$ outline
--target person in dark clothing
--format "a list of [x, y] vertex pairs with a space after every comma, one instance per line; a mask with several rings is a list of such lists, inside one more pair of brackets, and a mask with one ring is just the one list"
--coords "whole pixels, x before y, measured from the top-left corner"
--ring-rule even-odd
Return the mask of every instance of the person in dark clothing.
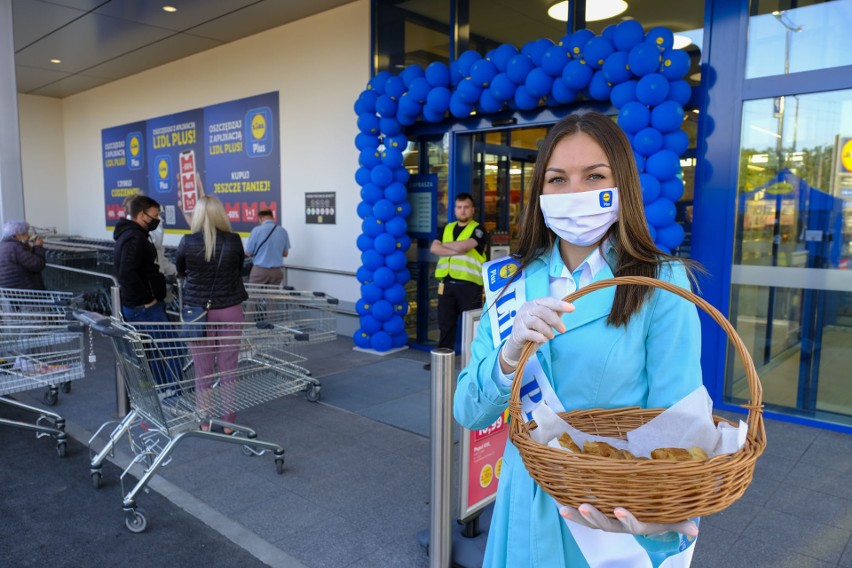
[[29, 233], [30, 225], [25, 221], [9, 221], [4, 224], [2, 238], [0, 242], [0, 287], [4, 288], [44, 290], [45, 286], [42, 277], [42, 272], [45, 267], [45, 251], [42, 237], [36, 237], [30, 245]]
[[[240, 236], [233, 232], [223, 205], [215, 196], [203, 196], [198, 201], [192, 216], [191, 233], [181, 238], [176, 255], [176, 265], [179, 277], [185, 277], [182, 312], [190, 308], [190, 313], [198, 313], [203, 309], [207, 309], [207, 321], [203, 338], [189, 341], [195, 369], [196, 403], [200, 411], [231, 424], [237, 418], [233, 408], [237, 368], [241, 338], [241, 324], [244, 320], [242, 303], [248, 298], [241, 275], [245, 254]], [[210, 393], [215, 377], [219, 382], [218, 403]], [[210, 430], [211, 423], [206, 421], [200, 425], [202, 430]], [[225, 426], [224, 433], [231, 434], [234, 430]], [[222, 416], [212, 416], [213, 412]]]

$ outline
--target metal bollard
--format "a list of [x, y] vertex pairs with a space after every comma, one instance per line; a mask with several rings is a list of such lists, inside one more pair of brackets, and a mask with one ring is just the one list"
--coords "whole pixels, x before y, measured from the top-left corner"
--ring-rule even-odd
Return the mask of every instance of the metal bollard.
[[452, 489], [451, 482], [452, 414], [452, 398], [454, 374], [454, 350], [439, 348], [431, 352], [431, 442], [432, 481], [431, 486], [431, 513], [429, 547], [430, 568], [450, 568], [452, 542], [450, 502]]
[[[129, 401], [120, 365], [117, 358], [115, 363], [116, 373], [116, 417], [123, 418], [129, 413]], [[112, 315], [120, 320], [122, 319], [119, 286], [111, 286]]]

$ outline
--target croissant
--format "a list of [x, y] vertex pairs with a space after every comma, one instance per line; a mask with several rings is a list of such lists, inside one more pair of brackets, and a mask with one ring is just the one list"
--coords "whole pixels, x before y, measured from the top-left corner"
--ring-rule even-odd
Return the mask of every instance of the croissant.
[[635, 456], [629, 451], [615, 448], [605, 442], [600, 442], [586, 441], [584, 444], [584, 452], [591, 455], [620, 459], [635, 459]]
[[659, 448], [652, 451], [651, 454], [652, 459], [661, 460], [689, 461], [692, 460], [704, 460], [708, 457], [702, 448], [695, 446], [688, 450], [683, 448]]
[[581, 450], [573, 440], [567, 433], [564, 433], [559, 436], [558, 440], [561, 446], [567, 449], [573, 453], [582, 453]]

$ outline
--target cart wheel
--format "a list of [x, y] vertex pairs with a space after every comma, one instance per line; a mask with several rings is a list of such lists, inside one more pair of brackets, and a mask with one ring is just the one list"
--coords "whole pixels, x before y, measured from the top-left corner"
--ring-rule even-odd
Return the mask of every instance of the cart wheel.
[[94, 489], [99, 489], [102, 485], [102, 473], [98, 471], [99, 472], [92, 472], [91, 474], [92, 484]]
[[56, 449], [60, 458], [62, 458], [66, 457], [67, 453], [67, 444], [65, 441], [61, 441], [57, 443], [57, 445]]
[[46, 405], [51, 406], [57, 405], [58, 397], [58, 392], [55, 390], [49, 390], [44, 393], [43, 397], [43, 401]]
[[134, 533], [141, 533], [145, 531], [147, 527], [147, 519], [143, 511], [139, 509], [135, 509], [126, 513], [125, 522], [127, 529]]
[[275, 461], [276, 472], [279, 474], [283, 474], [284, 470], [284, 459], [282, 458], [276, 458]]
[[71, 383], [70, 381], [66, 381], [61, 384], [61, 388], [63, 393], [70, 393], [71, 391]]
[[320, 393], [321, 387], [317, 386], [312, 386], [307, 390], [305, 394], [306, 398], [309, 402], [317, 402], [320, 398]]

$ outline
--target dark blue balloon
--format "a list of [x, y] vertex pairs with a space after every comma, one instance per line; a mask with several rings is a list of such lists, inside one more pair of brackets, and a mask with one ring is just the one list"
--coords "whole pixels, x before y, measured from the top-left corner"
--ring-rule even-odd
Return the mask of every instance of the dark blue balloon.
[[562, 77], [568, 87], [574, 90], [579, 91], [586, 88], [591, 80], [594, 70], [580, 59], [575, 59], [568, 62], [563, 72]]
[[601, 35], [612, 41], [614, 40], [615, 34], [617, 28], [617, 24], [610, 24], [601, 31]]
[[374, 272], [363, 266], [360, 266], [356, 272], [356, 278], [360, 284], [365, 284], [372, 281], [373, 273]]
[[481, 56], [478, 52], [471, 50], [467, 50], [460, 55], [457, 59], [458, 70], [463, 77], [469, 77], [471, 73], [471, 67], [475, 62], [480, 60]]
[[636, 87], [638, 82], [634, 80], [628, 80], [613, 87], [610, 96], [612, 104], [617, 108], [621, 108], [626, 102], [636, 101]]
[[479, 108], [486, 114], [496, 113], [504, 107], [504, 101], [499, 101], [494, 97], [489, 89], [482, 91], [479, 103]]
[[[411, 214], [411, 205], [407, 202], [409, 201], [405, 201], [397, 205], [396, 214], [404, 219], [409, 217]], [[407, 171], [406, 169], [402, 171]]]
[[412, 64], [405, 68], [400, 75], [406, 87], [410, 88], [412, 83], [414, 79], [418, 78], [425, 77], [425, 73], [422, 67], [416, 64]]
[[628, 54], [623, 51], [615, 51], [605, 61], [601, 71], [610, 83], [615, 85], [631, 79], [633, 76], [628, 64]]
[[407, 191], [405, 185], [399, 182], [394, 182], [384, 188], [383, 196], [395, 204], [399, 204], [405, 200], [407, 195]]
[[407, 89], [407, 87], [403, 79], [399, 76], [394, 76], [389, 78], [385, 85], [385, 95], [389, 96], [393, 100], [398, 101], [402, 95]]
[[383, 294], [384, 298], [392, 304], [398, 304], [404, 302], [406, 298], [406, 292], [405, 288], [402, 284], [396, 283], [396, 273], [394, 273], [394, 283], [389, 287], [385, 289]]
[[464, 78], [458, 85], [454, 95], [458, 95], [462, 101], [470, 105], [474, 105], [478, 101], [483, 87], [478, 86], [472, 78]]
[[365, 147], [359, 154], [359, 165], [369, 168], [373, 168], [381, 163], [381, 155], [376, 147]]
[[553, 79], [544, 69], [537, 67], [528, 74], [525, 84], [527, 92], [533, 97], [540, 98], [549, 94], [552, 87]]
[[359, 167], [355, 174], [355, 179], [357, 184], [362, 186], [370, 182], [371, 169], [364, 166]]
[[407, 148], [408, 138], [403, 134], [397, 134], [397, 135], [385, 137], [384, 144], [387, 149], [395, 148], [403, 152]]
[[[365, 218], [362, 222], [362, 232], [370, 237], [375, 237], [384, 232], [383, 224], [377, 219], [371, 215]], [[374, 267], [370, 269], [376, 269]]]
[[684, 183], [680, 178], [676, 177], [661, 183], [661, 196], [675, 202], [679, 201], [683, 195], [684, 191]]
[[644, 31], [641, 24], [635, 20], [625, 20], [617, 24], [613, 37], [613, 43], [618, 50], [625, 51], [629, 51], [635, 45], [644, 40]]
[[684, 51], [677, 49], [672, 49], [665, 51], [662, 55], [662, 61], [661, 72], [668, 80], [673, 81], [680, 79], [684, 76], [691, 66], [690, 56]]
[[377, 148], [379, 144], [379, 141], [377, 136], [373, 134], [367, 134], [360, 132], [355, 138], [355, 143], [356, 147], [360, 150], [367, 148]]
[[395, 251], [396, 247], [396, 239], [390, 233], [385, 232], [380, 234], [373, 239], [373, 247], [376, 251], [385, 256]]
[[641, 77], [659, 71], [661, 63], [661, 53], [653, 44], [642, 42], [633, 47], [629, 52], [628, 63], [632, 72], [636, 75]]
[[370, 337], [370, 342], [371, 348], [377, 351], [382, 352], [389, 351], [392, 347], [393, 342], [389, 334], [383, 331], [380, 331]]
[[643, 203], [647, 204], [653, 202], [660, 196], [661, 190], [661, 185], [657, 178], [647, 173], [643, 173], [639, 175], [642, 191]]
[[404, 161], [404, 158], [400, 149], [396, 148], [387, 148], [382, 156], [382, 163], [393, 170], [402, 166]]
[[360, 94], [358, 99], [361, 105], [362, 111], [365, 113], [371, 114], [375, 112], [375, 106], [379, 95], [376, 91], [367, 89]]
[[422, 111], [422, 117], [424, 121], [432, 123], [436, 123], [441, 122], [444, 118], [446, 113], [442, 111], [436, 111], [431, 106], [425, 105]]
[[402, 129], [401, 125], [398, 120], [394, 117], [384, 117], [380, 119], [380, 126], [382, 134], [393, 136], [401, 133]]
[[396, 215], [385, 223], [385, 229], [387, 233], [395, 237], [400, 237], [406, 234], [407, 228], [407, 223], [404, 218], [403, 218], [398, 215]]
[[680, 129], [684, 119], [684, 114], [683, 107], [674, 101], [668, 100], [653, 108], [650, 119], [651, 125], [665, 134]]
[[641, 78], [638, 82], [636, 90], [636, 95], [638, 100], [646, 105], [653, 106], [657, 105], [665, 101], [669, 93], [669, 83], [660, 73], [650, 73]]
[[[398, 250], [407, 251], [411, 244], [411, 238], [407, 234], [403, 234], [398, 237], [396, 246]], [[399, 219], [399, 217], [395, 217], [395, 219]]]
[[495, 49], [491, 58], [499, 72], [505, 72], [509, 61], [512, 57], [518, 54], [518, 50], [514, 45], [508, 44], [503, 44]]
[[600, 69], [603, 65], [607, 57], [612, 54], [615, 50], [613, 43], [605, 37], [595, 37], [587, 42], [583, 49], [583, 57], [587, 64], [594, 69]]
[[667, 255], [671, 255], [671, 250], [663, 244], [658, 242], [655, 242], [655, 246], [662, 252]]
[[571, 54], [575, 59], [580, 58], [583, 54], [583, 49], [587, 42], [596, 36], [593, 32], [587, 29], [581, 29], [572, 34], [568, 39], [566, 44]]
[[625, 103], [620, 110], [617, 121], [624, 131], [628, 133], [633, 134], [648, 126], [650, 122], [650, 112], [647, 107], [637, 101]]
[[487, 59], [481, 59], [472, 64], [471, 69], [471, 74], [470, 78], [474, 85], [481, 87], [487, 87], [498, 71], [494, 63]]
[[433, 88], [438, 87], [446, 87], [450, 85], [450, 77], [449, 70], [446, 64], [437, 61], [428, 65], [425, 71], [425, 77], [428, 82]]
[[401, 183], [404, 185], [408, 182], [410, 175], [409, 171], [405, 167], [401, 168], [398, 168], [393, 171], [393, 181], [396, 182]]
[[407, 94], [409, 96], [415, 101], [421, 104], [421, 105], [425, 103], [428, 95], [432, 88], [432, 87], [425, 77], [419, 77], [412, 80], [412, 83]]
[[386, 94], [379, 96], [376, 105], [376, 112], [383, 117], [392, 117], [396, 115], [397, 109], [397, 102]]
[[507, 64], [506, 73], [508, 76], [515, 84], [520, 85], [524, 84], [529, 73], [535, 66], [528, 56], [522, 53], [520, 53], [510, 58]]
[[377, 135], [379, 132], [379, 118], [374, 114], [367, 113], [359, 115], [357, 122], [359, 130], [363, 133]]
[[608, 100], [610, 96], [613, 87], [604, 76], [602, 71], [596, 71], [593, 75], [588, 88], [589, 94], [593, 99], [602, 100]]
[[404, 285], [411, 279], [410, 272], [407, 268], [403, 268], [396, 271], [396, 282], [399, 284]]
[[365, 349], [370, 349], [370, 335], [365, 332], [360, 328], [353, 334], [353, 341], [358, 348]]
[[532, 96], [524, 85], [520, 85], [517, 89], [513, 100], [518, 109], [525, 110], [533, 110], [538, 104], [540, 97], [536, 97]]
[[393, 180], [393, 171], [382, 163], [372, 168], [371, 173], [371, 182], [381, 188], [383, 188], [390, 184]]
[[356, 245], [359, 250], [363, 252], [371, 249], [375, 248], [374, 243], [374, 239], [365, 234], [360, 234], [356, 240]]
[[437, 87], [432, 89], [427, 97], [426, 106], [436, 113], [443, 113], [448, 111], [451, 94], [448, 88], [444, 87]]
[[543, 55], [548, 49], [554, 45], [553, 41], [547, 38], [542, 38], [527, 43], [522, 49], [521, 52], [529, 56], [535, 66], [541, 66]]
[[680, 164], [678, 155], [669, 150], [663, 149], [646, 158], [646, 162], [645, 167], [647, 172], [655, 177], [662, 182], [672, 179], [680, 172]]
[[373, 207], [373, 213], [376, 219], [380, 221], [385, 222], [392, 218], [396, 211], [396, 205], [387, 199], [379, 199]]
[[391, 318], [386, 321], [382, 324], [382, 329], [384, 331], [392, 336], [403, 332], [405, 328], [405, 324], [402, 317], [394, 314]]
[[[368, 306], [371, 305], [383, 297], [382, 289], [377, 286], [371, 282], [361, 286], [361, 296], [362, 298]], [[375, 271], [372, 273], [375, 274]]]
[[672, 48], [674, 40], [674, 34], [670, 29], [660, 26], [653, 28], [646, 33], [645, 42], [655, 45], [659, 51], [664, 51]]
[[[385, 264], [385, 257], [372, 248], [371, 250], [363, 251], [361, 255], [362, 263], [367, 269], [374, 271]], [[362, 291], [362, 298], [363, 296], [363, 289]]]
[[374, 284], [382, 290], [387, 289], [395, 283], [395, 273], [385, 266], [383, 266], [376, 269], [374, 273]]
[[[458, 91], [455, 91], [451, 97], [449, 107], [450, 114], [457, 118], [465, 118], [470, 115], [474, 108], [473, 104], [465, 102]], [[464, 79], [467, 81], [470, 79]]]
[[397, 249], [396, 251], [387, 256], [384, 260], [384, 264], [389, 268], [394, 271], [398, 271], [406, 267], [407, 262], [407, 258], [405, 253]]
[[541, 68], [552, 77], [560, 77], [566, 64], [570, 61], [570, 57], [567, 46], [556, 45], [548, 48], [542, 56], [541, 64]]
[[383, 198], [383, 192], [381, 188], [371, 182], [366, 184], [362, 187], [361, 194], [362, 200], [371, 206], [371, 207], [378, 201]]
[[358, 215], [362, 220], [365, 219], [372, 214], [372, 204], [365, 201], [361, 201], [358, 205], [356, 210]]
[[[646, 224], [647, 228], [651, 237], [652, 241], [656, 242], [656, 230], [654, 226], [649, 223]], [[647, 218], [646, 221], [647, 223]]]
[[672, 81], [669, 85], [669, 98], [677, 102], [685, 107], [692, 97], [692, 88], [687, 81], [681, 79], [681, 80]]
[[371, 89], [375, 91], [379, 94], [384, 94], [384, 87], [386, 83], [392, 76], [391, 72], [385, 71], [380, 72], [370, 80], [368, 84]]
[[689, 146], [689, 136], [681, 129], [663, 135], [663, 148], [670, 150], [679, 156], [682, 156]]
[[667, 247], [672, 250], [676, 249], [684, 240], [685, 234], [683, 227], [678, 223], [676, 222], [661, 228], [657, 228], [657, 242]]
[[554, 80], [552, 89], [551, 90], [551, 95], [558, 104], [566, 104], [575, 101], [578, 95], [577, 91], [568, 87], [564, 80], [560, 77]]
[[393, 314], [393, 307], [390, 303], [383, 299], [380, 299], [373, 304], [371, 311], [372, 315], [378, 320], [383, 322], [388, 320]]
[[645, 211], [648, 222], [656, 228], [663, 227], [673, 222], [676, 215], [676, 208], [673, 202], [667, 199], [661, 197], [650, 203], [645, 206]]
[[513, 98], [517, 85], [510, 79], [506, 73], [499, 73], [493, 79], [489, 88], [490, 92], [497, 101], [505, 102]]
[[657, 129], [646, 127], [637, 132], [634, 136], [632, 142], [633, 149], [644, 156], [649, 156], [660, 150], [663, 146], [663, 136]]
[[408, 126], [412, 125], [417, 122], [420, 111], [416, 114], [408, 114], [400, 112], [397, 114], [396, 119], [400, 125], [404, 126]]
[[381, 322], [380, 322], [374, 317], [368, 313], [360, 317], [359, 320], [361, 325], [361, 329], [367, 334], [371, 335], [381, 330], [382, 328]]
[[633, 153], [634, 159], [636, 163], [637, 169], [639, 173], [643, 173], [645, 170], [645, 157], [639, 154], [634, 149]]

